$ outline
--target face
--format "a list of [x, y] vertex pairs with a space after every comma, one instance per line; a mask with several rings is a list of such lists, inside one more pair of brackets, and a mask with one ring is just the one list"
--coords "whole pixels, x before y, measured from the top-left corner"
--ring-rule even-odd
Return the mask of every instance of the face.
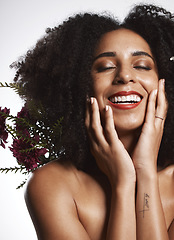
[[101, 39], [95, 52], [94, 60], [91, 72], [93, 80], [93, 87], [94, 95], [97, 99], [101, 113], [102, 114], [107, 104], [112, 107], [115, 126], [118, 131], [131, 130], [139, 128], [143, 123], [146, 111], [148, 97], [151, 91], [158, 88], [158, 74], [156, 64], [149, 46], [145, 40], [140, 36], [132, 31], [125, 29], [119, 29], [105, 34]]

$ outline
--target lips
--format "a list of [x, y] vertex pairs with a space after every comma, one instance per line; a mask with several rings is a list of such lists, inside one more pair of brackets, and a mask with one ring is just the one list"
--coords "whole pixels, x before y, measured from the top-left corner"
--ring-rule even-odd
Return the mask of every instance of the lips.
[[131, 109], [136, 107], [141, 103], [142, 99], [142, 97], [138, 92], [134, 91], [120, 91], [122, 92], [117, 92], [117, 93], [113, 95], [108, 98], [110, 105], [111, 105], [115, 108], [120, 109]]

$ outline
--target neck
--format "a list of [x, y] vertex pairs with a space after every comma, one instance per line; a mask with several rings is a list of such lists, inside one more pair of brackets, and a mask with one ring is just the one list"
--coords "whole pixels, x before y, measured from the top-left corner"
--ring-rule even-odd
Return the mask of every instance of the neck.
[[121, 132], [117, 131], [118, 133], [119, 138], [123, 144], [125, 148], [128, 152], [130, 156], [131, 156], [133, 152], [139, 138], [141, 129], [140, 127], [139, 129], [127, 131], [125, 132]]

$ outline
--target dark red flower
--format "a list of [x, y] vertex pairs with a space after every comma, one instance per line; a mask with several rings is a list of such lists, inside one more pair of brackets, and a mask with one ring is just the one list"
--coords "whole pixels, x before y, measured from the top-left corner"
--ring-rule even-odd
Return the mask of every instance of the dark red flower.
[[21, 164], [25, 166], [27, 170], [31, 170], [37, 167], [40, 162], [39, 158], [41, 155], [45, 155], [45, 154], [47, 151], [48, 150], [44, 148], [38, 149], [40, 148], [33, 148], [34, 146], [32, 143], [22, 139], [14, 139], [11, 147], [9, 147], [12, 152], [13, 152], [13, 156], [16, 157], [17, 161]]
[[20, 112], [18, 112], [17, 117], [20, 118], [28, 118], [29, 120], [30, 116], [29, 113], [25, 105], [24, 108], [23, 106]]
[[17, 116], [16, 125], [16, 129], [17, 131], [21, 131], [26, 135], [28, 135], [28, 131], [26, 127], [25, 123], [17, 119], [26, 119], [28, 122], [30, 119], [30, 115], [28, 110], [25, 105], [24, 108], [23, 106], [20, 112], [18, 112]]
[[1, 108], [0, 106], [0, 147], [1, 145], [4, 149], [5, 147], [5, 143], [7, 143], [7, 141], [6, 141], [8, 137], [8, 131], [7, 133], [5, 123], [7, 116], [8, 114], [9, 116], [10, 110], [5, 107], [6, 108], [2, 109]]

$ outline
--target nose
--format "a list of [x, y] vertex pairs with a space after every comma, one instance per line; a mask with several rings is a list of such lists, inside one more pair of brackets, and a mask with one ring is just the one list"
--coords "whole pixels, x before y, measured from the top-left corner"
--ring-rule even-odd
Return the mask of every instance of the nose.
[[130, 82], [134, 82], [134, 79], [132, 71], [126, 66], [119, 66], [117, 70], [117, 72], [114, 79], [113, 84], [126, 84]]

